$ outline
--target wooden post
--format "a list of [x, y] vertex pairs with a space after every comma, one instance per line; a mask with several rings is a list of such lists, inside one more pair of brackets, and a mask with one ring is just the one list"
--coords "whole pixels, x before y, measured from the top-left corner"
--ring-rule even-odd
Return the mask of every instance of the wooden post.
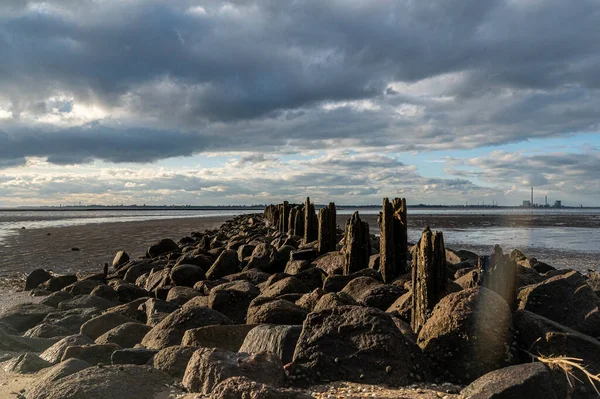
[[494, 253], [487, 262], [480, 260], [480, 270], [482, 270], [482, 274], [480, 283], [485, 287], [494, 291], [503, 297], [511, 309], [515, 311], [517, 299], [516, 286], [517, 265], [515, 261], [511, 259], [509, 255], [504, 255], [500, 246], [496, 245], [494, 249]]
[[336, 208], [334, 203], [329, 203], [328, 207], [319, 210], [318, 219], [318, 252], [322, 254], [336, 250]]
[[355, 212], [346, 224], [344, 254], [345, 258], [344, 267], [344, 274], [348, 275], [368, 267], [371, 249], [370, 242], [369, 227], [368, 223], [360, 221], [359, 212]]
[[413, 294], [411, 326], [414, 332], [418, 333], [420, 329], [425, 323], [434, 307], [438, 303], [445, 291], [446, 287], [446, 272], [445, 249], [443, 239], [443, 234], [439, 232], [432, 233], [428, 226], [423, 233], [421, 239], [417, 245], [416, 257], [413, 261], [412, 280]]
[[305, 213], [304, 234], [304, 241], [306, 244], [314, 241], [318, 238], [317, 227], [318, 222], [315, 212], [314, 204], [311, 203], [309, 197], [306, 198], [304, 213]]
[[390, 203], [387, 197], [383, 201], [382, 211], [379, 216], [378, 221], [380, 228], [380, 268], [384, 282], [389, 283], [395, 278], [406, 272], [406, 265], [408, 253], [407, 236], [407, 226], [406, 203], [405, 199], [396, 198]]

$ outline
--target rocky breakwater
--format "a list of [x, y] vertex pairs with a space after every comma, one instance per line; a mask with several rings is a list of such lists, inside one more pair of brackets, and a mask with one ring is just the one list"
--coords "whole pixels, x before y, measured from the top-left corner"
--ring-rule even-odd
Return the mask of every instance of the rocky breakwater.
[[[600, 372], [600, 301], [597, 278], [569, 270], [558, 270], [516, 251], [505, 255], [499, 247], [489, 257], [445, 248], [443, 234], [426, 228], [419, 242], [411, 246], [406, 239], [406, 208], [404, 199], [384, 200], [380, 222], [381, 238], [372, 236], [357, 212], [349, 218], [344, 230], [335, 225], [335, 203], [317, 212], [308, 198], [303, 204], [269, 205], [263, 214], [239, 216], [223, 224], [219, 229], [192, 233], [177, 242], [165, 238], [150, 246], [144, 258], [132, 259], [123, 251], [116, 254], [112, 265], [101, 273], [81, 279], [35, 270], [29, 274], [24, 288], [44, 299], [38, 304], [21, 304], [0, 314], [0, 350], [10, 352], [2, 365], [8, 373], [36, 373], [36, 382], [18, 395], [28, 399], [152, 398], [166, 388], [185, 397], [246, 398], [285, 398], [336, 397], [376, 397], [383, 388], [412, 387], [393, 397], [536, 398], [597, 398], [594, 376]], [[358, 388], [332, 392], [340, 382], [355, 384]]]

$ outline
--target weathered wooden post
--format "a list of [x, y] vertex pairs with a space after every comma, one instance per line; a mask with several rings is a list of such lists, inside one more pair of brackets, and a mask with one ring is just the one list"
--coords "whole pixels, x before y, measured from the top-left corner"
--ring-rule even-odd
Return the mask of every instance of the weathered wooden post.
[[445, 291], [446, 287], [446, 271], [445, 250], [442, 232], [438, 232], [432, 233], [428, 226], [423, 233], [419, 242], [415, 258], [413, 259], [412, 284], [413, 289], [411, 326], [414, 332], [418, 333], [420, 329], [425, 323], [434, 307], [438, 303]]
[[387, 197], [383, 201], [382, 211], [379, 216], [378, 221], [380, 228], [380, 269], [384, 282], [389, 283], [398, 276], [406, 272], [406, 265], [408, 250], [407, 242], [406, 203], [405, 199], [396, 198], [390, 203]]
[[348, 275], [368, 267], [371, 248], [370, 242], [369, 227], [368, 223], [360, 221], [359, 212], [355, 212], [346, 224], [344, 254], [344, 274]]
[[290, 237], [296, 234], [295, 229], [295, 224], [297, 209], [298, 208], [294, 207], [290, 209], [289, 214], [288, 229], [287, 233]]
[[305, 228], [304, 227], [305, 217], [305, 213], [303, 208], [302, 207], [298, 207], [295, 216], [294, 223], [294, 227], [295, 235], [299, 236], [304, 237]]
[[288, 201], [284, 201], [280, 206], [279, 230], [282, 233], [287, 234], [288, 230], [289, 214], [290, 209]]
[[273, 227], [278, 228], [279, 216], [279, 206], [277, 205], [271, 204], [266, 207], [264, 213], [266, 224], [269, 227]]
[[336, 250], [336, 210], [335, 203], [330, 202], [328, 206], [319, 210], [318, 219], [318, 252], [322, 254]]
[[304, 211], [305, 215], [304, 232], [304, 242], [309, 243], [315, 241], [318, 237], [317, 227], [318, 223], [314, 205], [310, 202], [310, 198], [308, 196], [306, 199]]
[[482, 272], [480, 283], [485, 287], [494, 291], [503, 297], [511, 309], [515, 310], [517, 297], [516, 288], [517, 265], [515, 261], [511, 259], [509, 255], [504, 255], [500, 246], [496, 245], [494, 249], [494, 254], [486, 261], [480, 257], [479, 267]]

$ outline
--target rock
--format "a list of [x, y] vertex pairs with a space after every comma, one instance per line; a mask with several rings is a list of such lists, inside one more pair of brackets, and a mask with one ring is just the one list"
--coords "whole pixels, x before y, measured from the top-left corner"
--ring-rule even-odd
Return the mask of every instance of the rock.
[[283, 383], [285, 377], [282, 363], [273, 353], [265, 352], [255, 354], [237, 353], [217, 348], [201, 348], [194, 352], [187, 366], [182, 383], [190, 392], [199, 392], [205, 394], [210, 394], [218, 384], [228, 378], [236, 376], [245, 376], [255, 381], [278, 386]]
[[306, 293], [310, 291], [305, 284], [296, 277], [291, 276], [282, 279], [273, 283], [267, 287], [262, 291], [261, 296], [269, 298], [273, 298], [282, 295], [290, 293]]
[[107, 285], [103, 284], [96, 287], [90, 292], [90, 296], [94, 296], [102, 298], [110, 302], [115, 303], [119, 301], [119, 297], [116, 291], [111, 287]]
[[130, 257], [129, 256], [126, 252], [121, 250], [121, 251], [117, 252], [112, 262], [112, 267], [116, 270], [117, 270], [128, 262], [129, 262]]
[[371, 277], [362, 276], [354, 279], [348, 282], [341, 292], [343, 292], [351, 296], [355, 301], [360, 302], [368, 296], [371, 289], [378, 286], [384, 284], [380, 281]]
[[186, 331], [182, 340], [182, 346], [205, 347], [210, 347], [219, 348], [235, 352], [239, 350], [247, 335], [257, 325], [238, 324], [240, 325], [223, 325], [209, 326], [192, 329]]
[[139, 306], [140, 310], [145, 313], [146, 317], [146, 324], [150, 326], [154, 326], [156, 325], [171, 313], [180, 308], [177, 304], [168, 302], [160, 299], [151, 298]]
[[7, 351], [11, 352], [16, 351], [29, 351], [33, 349], [27, 344], [19, 340], [18, 341], [18, 337], [10, 335], [0, 328], [0, 351]]
[[153, 367], [166, 373], [174, 378], [182, 379], [189, 361], [193, 354], [198, 348], [196, 347], [172, 346], [161, 350], [154, 356], [152, 361]]
[[41, 304], [26, 303], [24, 304], [20, 304], [10, 307], [0, 314], [0, 323], [5, 324], [10, 326], [19, 332], [23, 332], [37, 325], [50, 313], [56, 310], [52, 307]]
[[333, 251], [320, 256], [312, 261], [312, 265], [319, 268], [325, 272], [329, 276], [336, 274], [343, 275], [344, 259], [344, 255], [337, 251]]
[[151, 361], [152, 357], [159, 351], [142, 348], [129, 348], [125, 349], [120, 349], [113, 352], [111, 356], [111, 361], [112, 365], [123, 364], [144, 365]]
[[51, 366], [52, 364], [42, 359], [37, 355], [33, 353], [24, 353], [15, 358], [8, 361], [4, 368], [6, 372], [10, 373], [25, 374], [38, 372], [38, 371]]
[[98, 344], [106, 344], [111, 343], [116, 344], [122, 348], [132, 348], [141, 342], [144, 337], [152, 328], [152, 327], [136, 322], [129, 322], [120, 325], [110, 330], [98, 337], [95, 341]]
[[267, 281], [270, 276], [271, 275], [258, 269], [251, 269], [223, 277], [227, 281], [232, 281], [245, 280], [250, 282], [255, 285], [257, 285], [266, 281]]
[[600, 299], [588, 284], [584, 276], [574, 270], [570, 272], [550, 278], [538, 284], [522, 288], [518, 293], [519, 309], [524, 309], [538, 314], [581, 332], [596, 337], [600, 336]]
[[344, 275], [330, 275], [326, 277], [323, 283], [323, 290], [327, 292], [337, 292], [342, 291], [349, 282], [359, 277], [370, 277], [381, 281], [381, 276], [379, 272], [368, 268], [366, 268], [359, 271], [348, 276]]
[[74, 296], [67, 292], [63, 291], [57, 291], [42, 300], [40, 303], [41, 304], [49, 306], [56, 308], [58, 307], [59, 303], [74, 298], [72, 297]]
[[309, 261], [305, 260], [290, 260], [286, 265], [284, 272], [285, 273], [289, 275], [294, 275], [304, 270], [314, 267]]
[[460, 269], [465, 272], [453, 282], [457, 284], [463, 289], [474, 288], [479, 285], [480, 274], [479, 270], [475, 269]]
[[311, 267], [298, 273], [294, 276], [299, 280], [307, 287], [308, 291], [310, 291], [323, 286], [324, 279], [327, 277], [324, 272], [320, 269], [315, 267]]
[[50, 291], [39, 288], [35, 288], [29, 291], [29, 295], [33, 297], [46, 297], [52, 294], [52, 292]]
[[303, 375], [310, 381], [351, 381], [372, 384], [386, 383], [392, 385], [406, 385], [418, 379], [427, 379], [429, 375], [429, 368], [427, 360], [422, 354], [418, 346], [405, 337], [388, 314], [376, 309], [354, 306], [344, 306], [311, 313], [306, 320], [296, 347], [290, 372], [294, 380]]
[[49, 291], [55, 292], [59, 291], [73, 283], [77, 282], [77, 276], [73, 275], [65, 275], [61, 276], [56, 276], [49, 279], [39, 286], [42, 288]]
[[103, 364], [111, 364], [111, 356], [114, 351], [121, 349], [117, 344], [92, 344], [90, 345], [74, 346], [70, 346], [66, 348], [60, 361], [64, 361], [71, 358], [75, 358], [83, 360], [92, 365]]
[[86, 322], [81, 326], [80, 333], [94, 340], [110, 330], [118, 326], [130, 322], [135, 321], [118, 313], [105, 313]]
[[255, 247], [254, 245], [244, 244], [237, 248], [238, 260], [241, 262], [246, 258], [252, 255], [253, 251], [254, 251]]
[[79, 295], [67, 300], [59, 303], [58, 308], [60, 311], [82, 308], [95, 308], [99, 310], [105, 310], [115, 305], [111, 302], [99, 297], [86, 295]]
[[63, 290], [69, 292], [72, 296], [83, 295], [89, 295], [95, 288], [99, 286], [104, 285], [101, 281], [95, 280], [80, 280], [64, 288]]
[[217, 259], [213, 264], [206, 274], [206, 278], [210, 280], [216, 280], [231, 274], [238, 272], [239, 262], [238, 257], [236, 252], [232, 250], [226, 250], [221, 253]]
[[247, 281], [242, 280], [221, 284], [211, 289], [208, 300], [208, 307], [224, 314], [236, 323], [241, 324], [246, 322], [248, 308], [252, 300], [258, 296], [259, 292], [255, 285]]
[[182, 286], [193, 287], [196, 282], [207, 279], [203, 269], [199, 266], [187, 264], [182, 264], [176, 266], [171, 269], [170, 276], [172, 282], [178, 286]]
[[72, 334], [70, 331], [63, 327], [49, 323], [42, 323], [26, 331], [23, 336], [33, 338], [45, 338], [64, 337]]
[[331, 309], [335, 307], [353, 305], [359, 305], [349, 294], [342, 292], [337, 293], [328, 293], [322, 296], [314, 307], [313, 311], [318, 312], [327, 309]]
[[265, 351], [272, 352], [276, 354], [284, 364], [290, 363], [293, 357], [295, 348], [302, 330], [302, 326], [266, 325], [259, 325], [250, 330], [239, 349], [239, 352], [250, 353], [257, 353]]
[[146, 321], [146, 315], [144, 311], [140, 310], [140, 305], [144, 304], [149, 298], [145, 297], [143, 298], [139, 298], [130, 302], [125, 304], [112, 307], [106, 310], [104, 313], [118, 313], [133, 320], [136, 320], [145, 323]]
[[213, 262], [212, 258], [204, 254], [194, 254], [196, 255], [189, 254], [185, 254], [178, 259], [175, 267], [182, 265], [192, 265], [199, 266], [203, 271], [208, 269], [212, 266]]
[[73, 335], [64, 338], [59, 341], [43, 352], [40, 356], [42, 359], [47, 361], [53, 364], [60, 362], [63, 356], [66, 349], [71, 346], [85, 345], [89, 344], [93, 344], [94, 342], [86, 336], [82, 335]]
[[540, 399], [558, 399], [555, 393], [555, 389], [551, 375], [544, 364], [537, 362], [507, 367], [490, 372], [479, 378], [461, 391], [461, 395], [466, 398], [475, 399], [504, 399], [517, 398]]
[[114, 277], [118, 277], [123, 279], [123, 281], [127, 282], [132, 284], [136, 282], [138, 278], [143, 275], [150, 272], [156, 268], [156, 264], [148, 261], [140, 260], [130, 262], [126, 265], [121, 268]]
[[125, 303], [130, 302], [137, 299], [150, 296], [150, 293], [144, 289], [130, 283], [121, 281], [112, 286], [116, 292], [118, 296], [120, 301]]
[[44, 323], [47, 323], [62, 327], [68, 330], [72, 334], [78, 334], [82, 325], [87, 321], [99, 315], [100, 311], [95, 308], [80, 308], [64, 311], [59, 311], [48, 314], [44, 319]]
[[401, 296], [406, 293], [406, 290], [395, 285], [387, 284], [382, 284], [369, 289], [367, 295], [363, 297], [359, 303], [362, 305], [379, 309], [385, 311]]
[[320, 287], [308, 293], [303, 295], [300, 299], [295, 302], [298, 306], [304, 309], [309, 312], [312, 312], [314, 308], [320, 299], [325, 293]]
[[212, 396], [222, 399], [237, 399], [241, 398], [250, 399], [309, 399], [313, 397], [301, 392], [286, 389], [278, 388], [251, 380], [244, 376], [239, 377], [231, 377], [218, 384], [212, 391]]
[[70, 359], [66, 361], [55, 365], [44, 370], [40, 377], [36, 379], [31, 388], [27, 390], [27, 398], [47, 399], [46, 392], [46, 388], [62, 378], [92, 366], [91, 365], [79, 359]]
[[142, 340], [142, 345], [150, 349], [163, 349], [167, 347], [180, 344], [186, 330], [211, 325], [232, 324], [232, 321], [224, 315], [212, 309], [186, 304], [180, 309], [172, 313], [155, 326]]
[[387, 313], [391, 313], [396, 315], [402, 320], [410, 324], [411, 319], [412, 305], [412, 292], [407, 292], [400, 297], [391, 305], [390, 305], [386, 311]]
[[276, 324], [295, 325], [302, 324], [308, 313], [308, 312], [291, 302], [283, 299], [259, 298], [252, 301], [249, 308], [246, 323], [249, 324]]
[[171, 378], [163, 373], [148, 366], [126, 365], [115, 365], [117, 366], [90, 367], [67, 376], [38, 387], [35, 395], [28, 394], [26, 399], [110, 399], [114, 398], [143, 399], [153, 398], [158, 393], [165, 390], [165, 385], [172, 382]]
[[43, 269], [35, 269], [27, 276], [25, 284], [25, 291], [28, 291], [38, 287], [40, 285], [52, 278], [52, 274], [47, 271]]
[[306, 261], [311, 262], [317, 258], [319, 254], [317, 250], [315, 248], [312, 248], [308, 249], [294, 250], [290, 252], [290, 261]]
[[167, 253], [172, 252], [179, 251], [179, 247], [173, 240], [169, 239], [161, 239], [147, 249], [147, 258], [155, 258]]
[[192, 288], [185, 286], [175, 286], [169, 290], [166, 300], [170, 303], [181, 306], [193, 298], [201, 295], [200, 292]]
[[435, 307], [430, 317], [420, 331], [418, 337], [418, 344], [423, 350], [435, 363], [439, 371], [447, 371], [452, 374], [444, 375], [447, 381], [465, 382], [471, 381], [488, 372], [507, 365], [506, 359], [510, 355], [507, 351], [511, 344], [512, 319], [510, 309], [502, 297], [490, 290], [481, 287], [477, 287], [450, 294], [443, 298]]

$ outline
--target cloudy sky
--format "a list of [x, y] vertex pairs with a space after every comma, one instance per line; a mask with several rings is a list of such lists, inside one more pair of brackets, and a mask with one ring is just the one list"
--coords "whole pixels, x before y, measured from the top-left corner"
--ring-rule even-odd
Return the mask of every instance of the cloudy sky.
[[82, 204], [251, 204], [301, 199], [308, 194], [319, 202], [334, 201], [341, 204], [379, 204], [382, 196], [405, 196], [409, 203], [455, 204], [476, 203], [515, 205], [529, 198], [529, 186], [536, 186], [537, 201], [562, 199], [567, 205], [600, 205], [600, 2], [596, 0], [305, 0], [301, 1], [131, 0], [0, 0], [0, 206]]

